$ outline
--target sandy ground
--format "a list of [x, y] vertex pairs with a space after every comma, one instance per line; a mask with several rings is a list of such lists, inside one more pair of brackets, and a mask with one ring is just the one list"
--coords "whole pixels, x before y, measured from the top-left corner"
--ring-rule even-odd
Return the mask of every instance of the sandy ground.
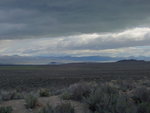
[[[61, 103], [62, 102], [64, 102], [64, 100], [62, 100], [57, 96], [50, 96], [52, 97], [47, 97], [41, 98], [41, 96], [38, 100], [38, 104], [36, 108], [32, 109], [26, 109], [25, 106], [25, 101], [23, 99], [19, 100], [14, 100], [6, 101], [0, 104], [0, 106], [12, 106], [13, 110], [13, 112], [11, 113], [38, 113], [38, 112], [40, 108], [48, 103], [53, 106], [55, 106]], [[65, 101], [68, 102], [70, 102], [74, 107], [75, 109], [75, 113], [88, 113], [89, 111], [87, 110], [85, 105], [79, 102], [70, 100]]]

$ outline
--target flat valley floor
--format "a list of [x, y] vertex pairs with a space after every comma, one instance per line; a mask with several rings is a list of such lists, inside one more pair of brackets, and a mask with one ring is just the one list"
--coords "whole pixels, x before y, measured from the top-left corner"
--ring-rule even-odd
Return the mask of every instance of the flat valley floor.
[[118, 62], [114, 63], [74, 63], [70, 64], [54, 65], [33, 66], [30, 65], [26, 66], [21, 65], [15, 66], [0, 66], [0, 88], [3, 89], [12, 89], [17, 88], [28, 89], [45, 87], [52, 88], [62, 88], [70, 85], [79, 81], [89, 81], [93, 80], [102, 82], [106, 81], [117, 80], [135, 80], [150, 79], [150, 62]]

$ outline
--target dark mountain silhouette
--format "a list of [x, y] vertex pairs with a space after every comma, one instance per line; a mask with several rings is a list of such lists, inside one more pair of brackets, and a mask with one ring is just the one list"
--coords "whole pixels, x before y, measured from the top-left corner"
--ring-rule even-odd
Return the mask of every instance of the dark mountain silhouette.
[[125, 60], [120, 60], [116, 62], [125, 63], [145, 63], [147, 61], [141, 60], [132, 59], [129, 59]]

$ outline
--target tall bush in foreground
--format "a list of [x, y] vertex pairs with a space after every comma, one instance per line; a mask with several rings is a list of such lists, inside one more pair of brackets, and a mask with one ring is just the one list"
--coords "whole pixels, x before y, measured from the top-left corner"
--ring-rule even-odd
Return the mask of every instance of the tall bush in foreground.
[[133, 96], [132, 97], [134, 101], [138, 104], [139, 103], [146, 102], [150, 102], [150, 90], [149, 90], [145, 87], [141, 87], [136, 89], [135, 89], [133, 93]]
[[63, 99], [71, 99], [75, 100], [80, 101], [85, 97], [89, 96], [89, 94], [90, 94], [92, 89], [94, 89], [94, 85], [96, 84], [85, 82], [78, 82], [80, 83], [76, 83], [72, 85], [69, 85], [71, 86], [67, 89], [68, 90], [64, 92], [62, 96]]
[[54, 113], [54, 108], [48, 104], [42, 108], [39, 112], [40, 113]]
[[11, 106], [1, 106], [0, 109], [0, 113], [11, 113], [13, 109], [12, 108]]
[[136, 113], [150, 113], [150, 90], [149, 90], [145, 87], [141, 87], [136, 89], [135, 90], [133, 94], [132, 98], [134, 101], [137, 107], [138, 112]]
[[90, 110], [94, 113], [96, 112], [97, 113], [136, 113], [136, 108], [130, 99], [124, 95], [121, 95], [118, 91], [118, 90], [108, 85], [102, 85], [101, 87], [96, 89], [93, 93], [90, 94], [90, 96], [84, 99], [85, 101], [88, 105]]
[[55, 113], [74, 113], [74, 107], [69, 103], [63, 103], [61, 104], [56, 106], [55, 109]]
[[118, 113], [137, 113], [137, 108], [133, 101], [126, 95], [122, 94], [121, 93], [117, 99], [117, 101], [115, 107], [115, 111]]
[[31, 108], [31, 109], [35, 107], [38, 101], [38, 99], [36, 95], [32, 94], [28, 94], [25, 98], [26, 105], [25, 103], [26, 108]]
[[137, 108], [138, 112], [136, 113], [150, 113], [150, 102], [145, 102], [138, 104], [138, 110]]
[[96, 89], [95, 91], [91, 93], [89, 97], [84, 99], [87, 104], [89, 105], [89, 109], [94, 112], [96, 112], [96, 111], [101, 113], [105, 113], [105, 111], [110, 111], [110, 109], [113, 110], [115, 104], [113, 103], [116, 103], [117, 100], [116, 99], [118, 96], [118, 91], [114, 88], [111, 87], [107, 85], [105, 85], [101, 86], [102, 87]]

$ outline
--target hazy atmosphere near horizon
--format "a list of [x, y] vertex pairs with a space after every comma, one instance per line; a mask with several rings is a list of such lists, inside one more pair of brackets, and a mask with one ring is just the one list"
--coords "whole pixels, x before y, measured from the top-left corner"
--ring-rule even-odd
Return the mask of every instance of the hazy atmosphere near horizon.
[[48, 56], [55, 57], [70, 56], [74, 57], [93, 56], [120, 57], [142, 57], [143, 59], [150, 56], [150, 1], [148, 0], [41, 0], [0, 0], [0, 58], [7, 56], [29, 56], [33, 57], [40, 56], [46, 57]]

